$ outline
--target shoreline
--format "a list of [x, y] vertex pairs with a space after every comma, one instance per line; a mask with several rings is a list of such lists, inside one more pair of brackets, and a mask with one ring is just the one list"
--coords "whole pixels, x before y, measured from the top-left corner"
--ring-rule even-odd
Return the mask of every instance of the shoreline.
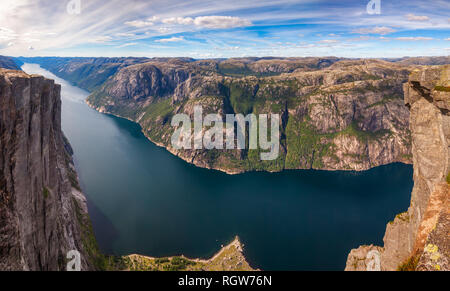
[[161, 267], [163, 270], [172, 264], [172, 263], [180, 260], [185, 262], [185, 271], [262, 271], [259, 269], [251, 267], [247, 261], [243, 252], [243, 245], [240, 241], [238, 236], [235, 236], [234, 240], [224, 246], [222, 245], [220, 250], [209, 259], [189, 258], [183, 255], [176, 256], [158, 257], [160, 258], [137, 254], [132, 254], [120, 257], [126, 261], [127, 271], [138, 270], [145, 270], [150, 266], [154, 269], [161, 271]]
[[401, 163], [407, 165], [412, 165], [412, 163], [407, 162], [403, 160], [397, 160], [386, 164], [382, 164], [359, 170], [351, 169], [334, 169], [326, 168], [320, 169], [312, 168], [308, 168], [288, 169], [284, 168], [278, 171], [260, 170], [232, 170], [220, 168], [216, 168], [199, 165], [193, 162], [182, 156], [172, 148], [160, 143], [153, 141], [146, 133], [144, 129], [141, 124], [137, 121], [130, 118], [109, 112], [101, 108], [97, 108], [90, 103], [88, 99], [85, 99], [85, 103], [92, 109], [100, 113], [110, 115], [116, 117], [125, 119], [134, 123], [140, 126], [141, 132], [146, 138], [148, 140], [155, 145], [164, 149], [173, 155], [179, 158], [185, 162], [200, 168], [211, 170], [215, 170], [224, 173], [228, 175], [237, 175], [247, 173], [255, 172], [278, 173], [291, 170], [307, 170], [328, 171], [335, 172], [339, 171], [348, 172], [362, 172], [366, 171], [382, 166], [397, 163]]
[[124, 256], [127, 257], [136, 257], [149, 259], [153, 260], [161, 258], [173, 259], [175, 257], [181, 257], [190, 261], [192, 261], [205, 264], [210, 263], [214, 260], [216, 259], [227, 250], [233, 246], [235, 246], [239, 251], [239, 252], [243, 253], [243, 245], [240, 241], [238, 236], [234, 236], [236, 237], [230, 243], [226, 245], [222, 245], [220, 250], [214, 254], [211, 258], [207, 259], [194, 258], [190, 258], [182, 254], [181, 255], [177, 255], [165, 257], [155, 257], [144, 255], [137, 254], [135, 253]]

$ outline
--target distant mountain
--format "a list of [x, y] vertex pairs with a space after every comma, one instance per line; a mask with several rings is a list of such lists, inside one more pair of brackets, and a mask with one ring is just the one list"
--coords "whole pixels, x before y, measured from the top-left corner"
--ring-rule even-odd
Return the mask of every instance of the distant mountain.
[[116, 73], [119, 68], [148, 61], [148, 58], [85, 58], [77, 57], [73, 58], [55, 57], [36, 57], [30, 58], [20, 57], [16, 59], [21, 62], [35, 63], [64, 79], [80, 87], [90, 91], [94, 90], [104, 83], [108, 78]]
[[407, 57], [396, 59], [385, 59], [388, 61], [399, 63], [405, 65], [421, 65], [425, 66], [436, 65], [443, 65], [450, 64], [450, 56], [443, 56], [441, 57]]
[[0, 56], [0, 68], [15, 70], [20, 70], [20, 63], [18, 64], [13, 58], [4, 56]]
[[[408, 111], [402, 101], [402, 84], [406, 81], [412, 68], [376, 60], [344, 60], [311, 58], [300, 59], [242, 60], [179, 62], [165, 62], [153, 61], [122, 68], [88, 98], [89, 104], [99, 111], [121, 116], [138, 122], [149, 139], [187, 161], [201, 167], [217, 169], [230, 173], [259, 170], [270, 171], [280, 171], [284, 169], [363, 170], [380, 165], [396, 162], [410, 162], [410, 136], [408, 128]], [[194, 105], [203, 105], [204, 114], [219, 113], [225, 120], [225, 115], [238, 113], [277, 114], [281, 117], [280, 155], [275, 161], [260, 161], [260, 150], [177, 150], [171, 147], [171, 137], [174, 130], [170, 123], [171, 117], [177, 113], [185, 113], [192, 117]], [[224, 64], [233, 64], [233, 73], [229, 70], [226, 75], [220, 69]]]

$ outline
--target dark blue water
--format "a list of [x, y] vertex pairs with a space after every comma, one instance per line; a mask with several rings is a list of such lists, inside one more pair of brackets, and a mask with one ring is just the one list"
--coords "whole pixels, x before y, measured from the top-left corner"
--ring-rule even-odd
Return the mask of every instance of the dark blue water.
[[83, 188], [89, 200], [89, 207], [96, 235], [103, 251], [116, 254], [137, 253], [154, 256], [165, 256], [183, 254], [189, 257], [207, 258], [219, 250], [221, 244], [226, 244], [238, 234], [245, 246], [245, 254], [252, 266], [266, 270], [343, 270], [349, 250], [363, 244], [382, 244], [386, 223], [408, 208], [412, 186], [412, 166], [394, 164], [359, 173], [349, 172], [333, 172], [306, 170], [277, 173], [249, 173], [231, 176], [216, 171], [197, 168], [173, 156], [165, 150], [154, 145], [141, 134], [139, 126], [126, 120], [98, 113], [83, 103], [89, 93], [74, 86], [35, 65], [26, 64], [23, 68], [26, 72], [42, 74], [62, 84], [63, 113], [62, 126], [74, 149], [76, 163]]

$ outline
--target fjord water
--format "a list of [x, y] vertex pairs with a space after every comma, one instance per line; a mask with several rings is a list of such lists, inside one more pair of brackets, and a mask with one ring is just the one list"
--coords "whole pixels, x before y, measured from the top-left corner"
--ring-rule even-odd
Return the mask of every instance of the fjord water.
[[245, 246], [245, 255], [252, 266], [266, 270], [343, 270], [349, 250], [363, 244], [374, 244], [381, 245], [386, 223], [408, 208], [412, 184], [412, 166], [397, 164], [379, 167], [365, 172], [334, 172], [307, 170], [272, 173], [255, 172], [232, 176], [217, 171], [198, 168], [181, 160], [153, 144], [144, 137], [139, 126], [127, 120], [99, 113], [87, 106], [84, 102], [89, 93], [74, 86], [34, 64], [25, 64], [22, 68], [25, 72], [42, 74], [62, 85], [62, 127], [75, 152], [75, 160], [82, 186], [89, 201], [89, 209], [96, 236], [103, 251], [120, 255], [135, 253], [159, 257], [183, 254], [189, 257], [209, 258], [237, 234]]

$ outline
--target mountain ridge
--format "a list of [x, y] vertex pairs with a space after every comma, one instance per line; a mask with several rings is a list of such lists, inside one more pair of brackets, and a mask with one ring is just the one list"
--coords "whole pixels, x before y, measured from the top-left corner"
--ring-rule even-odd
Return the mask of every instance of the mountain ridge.
[[[138, 122], [149, 139], [187, 161], [202, 167], [217, 169], [230, 173], [258, 170], [275, 171], [288, 169], [365, 170], [375, 166], [395, 162], [411, 162], [408, 138], [408, 113], [401, 100], [402, 86], [413, 67], [377, 60], [340, 59], [331, 57], [327, 58], [250, 58], [215, 60], [197, 60], [180, 58], [130, 59], [121, 59], [115, 65], [115, 72], [105, 76], [94, 85], [79, 85], [93, 93], [88, 99], [89, 105], [104, 113], [109, 113]], [[169, 138], [173, 130], [165, 120], [175, 113], [192, 114], [193, 104], [204, 104], [206, 113], [278, 113], [285, 118], [281, 126], [281, 156], [277, 161], [265, 164], [255, 160], [258, 152], [238, 151], [221, 153], [217, 151], [176, 151], [171, 148]], [[87, 59], [83, 58], [81, 63], [55, 63], [50, 58], [42, 65], [57, 75], [70, 74], [70, 68], [85, 68]], [[97, 64], [103, 62], [90, 73], [104, 72], [111, 63], [102, 58]], [[243, 68], [244, 74], [236, 75], [236, 68]], [[228, 72], [221, 71], [221, 65], [225, 64]], [[305, 142], [311, 150], [301, 146]], [[84, 84], [78, 79], [74, 84]], [[347, 149], [344, 144], [353, 144]], [[25, 62], [33, 59], [20, 59]]]

